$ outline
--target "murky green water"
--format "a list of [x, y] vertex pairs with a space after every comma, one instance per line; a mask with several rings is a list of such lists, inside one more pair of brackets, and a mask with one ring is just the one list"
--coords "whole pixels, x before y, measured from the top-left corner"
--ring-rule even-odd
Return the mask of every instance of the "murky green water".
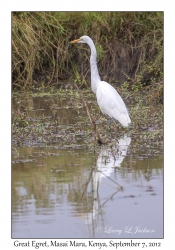
[[[135, 146], [131, 137], [126, 134], [116, 138], [110, 139], [115, 141], [112, 146], [104, 145], [97, 149], [92, 144], [87, 142], [87, 135], [78, 128], [79, 117], [86, 115], [82, 107], [73, 108], [72, 99], [68, 98], [62, 101], [57, 97], [50, 99], [45, 97], [39, 98], [20, 98], [13, 99], [13, 113], [20, 113], [23, 107], [32, 107], [26, 111], [29, 124], [35, 124], [39, 119], [46, 122], [51, 127], [51, 122], [56, 119], [58, 125], [51, 142], [47, 142], [48, 134], [38, 132], [38, 136], [42, 137], [40, 142], [36, 135], [28, 132], [28, 137], [17, 140], [17, 134], [13, 134], [12, 177], [12, 238], [19, 238], [163, 238], [163, 155], [157, 149], [157, 154], [152, 155], [142, 149], [142, 140], [138, 146], [135, 154]], [[21, 133], [26, 133], [27, 125]], [[53, 105], [57, 105], [53, 113]], [[63, 137], [70, 143], [66, 143]], [[67, 137], [70, 133], [71, 137]]]

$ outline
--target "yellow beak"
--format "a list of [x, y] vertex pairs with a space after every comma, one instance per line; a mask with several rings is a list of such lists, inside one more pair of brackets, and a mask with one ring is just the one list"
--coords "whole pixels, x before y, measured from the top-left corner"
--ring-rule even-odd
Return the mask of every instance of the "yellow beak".
[[81, 38], [74, 40], [69, 43], [77, 43], [82, 40], [81, 39]]

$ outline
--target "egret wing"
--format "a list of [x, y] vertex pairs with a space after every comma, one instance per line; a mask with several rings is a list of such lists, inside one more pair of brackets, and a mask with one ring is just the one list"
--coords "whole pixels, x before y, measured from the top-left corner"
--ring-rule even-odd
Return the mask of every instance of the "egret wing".
[[130, 120], [128, 112], [126, 106], [124, 102], [116, 90], [109, 84], [107, 82], [101, 81], [98, 86], [97, 89], [96, 95], [98, 104], [102, 112], [103, 113], [108, 115], [116, 119], [124, 126], [128, 126], [128, 123], [130, 123]]

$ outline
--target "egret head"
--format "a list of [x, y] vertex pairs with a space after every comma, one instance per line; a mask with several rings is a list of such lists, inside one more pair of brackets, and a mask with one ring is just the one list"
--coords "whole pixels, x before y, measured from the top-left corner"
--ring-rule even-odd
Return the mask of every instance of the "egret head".
[[72, 41], [69, 43], [87, 43], [88, 45], [88, 42], [92, 39], [88, 36], [83, 36], [78, 39]]

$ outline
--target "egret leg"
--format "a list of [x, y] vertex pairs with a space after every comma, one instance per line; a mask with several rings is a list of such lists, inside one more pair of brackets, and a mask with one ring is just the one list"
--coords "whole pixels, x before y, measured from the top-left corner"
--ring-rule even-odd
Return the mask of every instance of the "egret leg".
[[110, 116], [109, 121], [110, 133], [112, 137], [112, 129], [111, 128], [112, 124], [115, 124], [116, 125], [115, 119], [113, 117], [111, 118]]

